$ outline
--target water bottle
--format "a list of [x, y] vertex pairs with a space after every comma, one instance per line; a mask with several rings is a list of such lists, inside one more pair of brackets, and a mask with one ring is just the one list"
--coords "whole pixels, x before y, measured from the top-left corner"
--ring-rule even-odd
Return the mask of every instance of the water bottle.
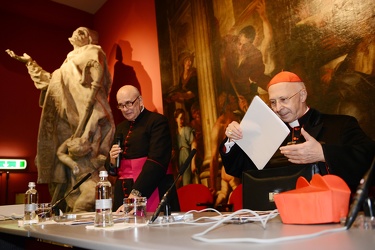
[[30, 188], [26, 191], [25, 196], [25, 200], [24, 219], [24, 224], [29, 224], [38, 223], [38, 218], [36, 213], [38, 202], [38, 193], [36, 189], [35, 188], [35, 182], [29, 182], [28, 187]]
[[96, 210], [94, 226], [97, 227], [108, 227], [113, 226], [112, 207], [112, 190], [111, 183], [107, 180], [108, 175], [107, 171], [100, 171], [99, 175], [100, 179], [96, 186], [96, 197], [95, 210]]

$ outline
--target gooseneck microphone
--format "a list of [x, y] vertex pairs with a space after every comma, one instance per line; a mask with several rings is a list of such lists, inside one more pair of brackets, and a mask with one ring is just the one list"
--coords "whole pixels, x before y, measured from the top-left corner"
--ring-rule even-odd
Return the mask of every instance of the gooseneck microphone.
[[[123, 144], [124, 138], [122, 133], [120, 133], [116, 138], [116, 142], [118, 146], [122, 149], [123, 149]], [[119, 153], [118, 157], [116, 159], [116, 168], [119, 168], [120, 167], [120, 163], [122, 158], [122, 153]]]
[[374, 174], [375, 156], [374, 158], [371, 165], [369, 170], [366, 173], [361, 180], [356, 192], [354, 199], [350, 207], [350, 210], [346, 219], [345, 225], [348, 230], [352, 225], [356, 218], [360, 209], [364, 202], [366, 195], [368, 195], [369, 186], [371, 185], [372, 179], [374, 178], [375, 172]]
[[156, 210], [152, 216], [150, 220], [150, 223], [153, 223], [158, 216], [161, 210], [161, 209], [165, 204], [168, 198], [168, 196], [170, 192], [175, 185], [177, 181], [184, 173], [190, 164], [190, 163], [192, 159], [196, 153], [196, 149], [192, 149], [188, 157], [180, 169], [178, 175], [175, 180], [171, 186], [166, 192], [163, 196], [162, 200], [160, 202]]
[[88, 173], [87, 175], [82, 178], [79, 182], [75, 184], [71, 190], [62, 198], [53, 204], [51, 208], [53, 210], [59, 203], [67, 198], [71, 193], [72, 192], [75, 190], [89, 178], [91, 177], [92, 173]]

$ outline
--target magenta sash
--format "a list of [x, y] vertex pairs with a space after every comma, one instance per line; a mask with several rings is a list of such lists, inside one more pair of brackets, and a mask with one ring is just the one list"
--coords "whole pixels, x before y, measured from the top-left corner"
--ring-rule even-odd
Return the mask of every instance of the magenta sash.
[[[135, 182], [141, 172], [144, 164], [147, 159], [147, 157], [141, 157], [143, 158], [131, 159], [122, 159], [121, 162], [119, 170], [118, 168], [118, 173], [119, 179], [133, 179]], [[154, 212], [156, 209], [159, 203], [159, 197], [158, 188], [156, 188], [152, 194], [147, 200], [147, 212]], [[169, 164], [167, 172], [167, 174], [171, 174], [172, 172], [172, 168], [171, 164]]]

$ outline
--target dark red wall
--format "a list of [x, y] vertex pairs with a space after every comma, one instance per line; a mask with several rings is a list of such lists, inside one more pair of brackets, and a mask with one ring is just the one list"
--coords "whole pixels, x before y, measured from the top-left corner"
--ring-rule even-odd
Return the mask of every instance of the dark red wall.
[[[9, 57], [4, 51], [9, 48], [19, 54], [27, 53], [46, 70], [51, 72], [59, 67], [72, 47], [67, 39], [78, 26], [93, 27], [93, 15], [58, 4], [51, 1], [29, 0], [4, 1], [0, 6], [0, 28], [2, 35], [0, 41], [0, 73], [1, 77], [0, 90], [1, 95], [0, 102], [0, 158], [22, 158], [27, 160], [28, 166], [26, 170], [5, 172], [0, 172], [0, 205], [15, 204], [15, 194], [26, 192], [28, 181], [37, 181], [37, 171], [34, 161], [36, 153], [37, 136], [41, 109], [38, 104], [39, 92], [29, 77], [26, 67], [21, 63]], [[37, 184], [41, 201], [49, 201], [50, 197], [45, 184]]]

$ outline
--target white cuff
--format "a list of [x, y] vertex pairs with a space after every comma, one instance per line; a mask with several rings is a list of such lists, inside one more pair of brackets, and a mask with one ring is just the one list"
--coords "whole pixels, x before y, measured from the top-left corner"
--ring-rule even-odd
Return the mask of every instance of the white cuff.
[[226, 143], [225, 141], [224, 147], [225, 145], [226, 151], [224, 152], [228, 153], [229, 152], [231, 148], [235, 143], [234, 141], [229, 141], [229, 138]]

